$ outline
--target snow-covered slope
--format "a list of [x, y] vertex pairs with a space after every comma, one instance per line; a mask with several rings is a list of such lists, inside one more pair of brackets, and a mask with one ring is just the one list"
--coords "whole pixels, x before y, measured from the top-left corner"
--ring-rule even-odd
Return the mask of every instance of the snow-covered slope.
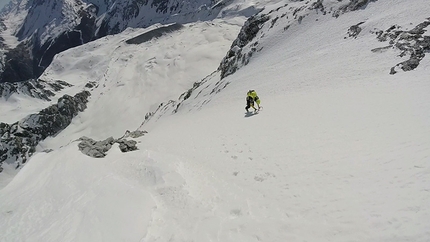
[[[220, 23], [203, 31], [186, 25], [181, 31], [133, 47], [123, 44], [121, 35], [109, 37], [119, 48], [111, 51], [96, 45], [109, 46], [108, 42], [95, 42], [94, 46], [82, 47], [95, 49], [91, 58], [78, 49], [57, 57], [55, 64], [46, 73], [45, 78], [63, 76], [76, 86], [63, 92], [77, 92], [89, 81], [96, 81], [88, 106], [64, 132], [43, 142], [28, 163], [0, 193], [0, 236], [5, 241], [361, 241], [428, 241], [430, 208], [430, 108], [428, 75], [430, 71], [430, 60], [426, 55], [414, 70], [390, 75], [390, 69], [410, 56], [396, 57], [401, 52], [393, 47], [375, 53], [371, 50], [387, 44], [379, 41], [375, 31], [386, 30], [396, 23], [404, 29], [411, 29], [428, 18], [429, 8], [425, 0], [372, 1], [362, 9], [334, 17], [314, 9], [299, 22], [290, 16], [282, 4], [263, 10], [272, 17], [260, 26], [252, 40], [239, 47], [242, 53], [253, 53], [243, 64], [232, 58], [231, 67], [236, 66], [235, 71], [220, 80], [224, 66], [191, 88], [185, 81], [171, 92], [154, 81], [150, 85], [160, 85], [160, 89], [147, 87], [144, 80], [136, 81], [136, 76], [155, 72], [156, 80], [171, 80], [163, 77], [180, 75], [182, 69], [175, 69], [171, 60], [177, 49], [167, 47], [178, 45], [188, 32], [197, 40], [207, 31], [212, 40], [219, 34], [237, 33], [238, 28]], [[136, 129], [158, 99], [173, 99], [175, 92], [190, 88], [187, 93], [174, 103], [163, 104], [140, 129], [149, 131], [146, 135], [136, 138], [138, 150], [122, 154], [115, 143], [102, 159], [90, 158], [79, 151], [77, 138], [85, 135], [96, 139], [117, 138], [127, 130]], [[259, 114], [245, 114], [245, 95], [248, 89], [255, 89], [261, 98], [263, 109]], [[361, 32], [353, 38], [348, 33], [350, 27], [364, 21]], [[200, 59], [189, 58], [197, 71], [204, 62]], [[156, 64], [144, 55], [147, 50], [159, 60]], [[192, 49], [182, 48], [180, 55], [185, 56]], [[200, 78], [211, 72], [198, 74], [192, 71], [194, 77]], [[272, 25], [273, 13], [281, 16]], [[153, 67], [143, 73], [146, 63]], [[129, 30], [132, 36], [142, 30]], [[339, 1], [327, 1], [336, 7]], [[258, 46], [254, 52], [248, 44]], [[153, 102], [147, 103], [147, 94]], [[148, 106], [136, 108], [141, 103]]]
[[[155, 109], [162, 102], [172, 99], [177, 99], [180, 94], [188, 89], [195, 82], [199, 81], [207, 75], [215, 70], [238, 32], [243, 19], [238, 18], [227, 21], [214, 21], [183, 25], [179, 30], [166, 33], [162, 36], [139, 44], [127, 44], [127, 40], [151, 32], [156, 26], [146, 29], [130, 29], [120, 34], [106, 37], [83, 46], [66, 51], [58, 55], [52, 64], [40, 78], [48, 80], [60, 79], [72, 84], [74, 88], [68, 89], [63, 92], [71, 94], [84, 87], [87, 83], [92, 83], [96, 86], [92, 92], [94, 96], [89, 107], [90, 111], [83, 113], [84, 117], [82, 121], [92, 130], [88, 135], [100, 139], [105, 138], [106, 134], [119, 137], [128, 129], [138, 129], [148, 111]], [[76, 132], [71, 129], [59, 135], [69, 136]]]

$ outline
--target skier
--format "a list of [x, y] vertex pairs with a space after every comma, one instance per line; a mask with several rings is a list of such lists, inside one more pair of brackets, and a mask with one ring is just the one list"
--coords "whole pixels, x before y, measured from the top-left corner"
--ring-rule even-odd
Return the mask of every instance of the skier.
[[[255, 112], [259, 110], [260, 108], [260, 100], [255, 90], [249, 90], [247, 94], [247, 99], [246, 97], [247, 104], [245, 108], [248, 113], [250, 107], [254, 108], [254, 110]], [[258, 109], [254, 107], [254, 102], [256, 102], [258, 107]]]

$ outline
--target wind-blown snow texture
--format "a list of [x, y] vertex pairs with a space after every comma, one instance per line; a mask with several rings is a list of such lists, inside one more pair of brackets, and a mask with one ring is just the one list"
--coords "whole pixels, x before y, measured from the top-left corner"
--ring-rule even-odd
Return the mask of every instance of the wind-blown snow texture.
[[[78, 114], [64, 131], [39, 143], [36, 152], [18, 173], [5, 164], [0, 179], [0, 240], [9, 241], [304, 241], [428, 241], [430, 234], [430, 100], [430, 60], [426, 50], [415, 69], [404, 71], [398, 64], [411, 59], [410, 47], [426, 46], [416, 42], [403, 46], [411, 31], [429, 18], [430, 7], [426, 0], [354, 1], [350, 3], [334, 1], [280, 2], [269, 5], [257, 16], [268, 16], [268, 20], [258, 24], [251, 38], [240, 38], [247, 28], [240, 29], [244, 21], [239, 18], [187, 24], [177, 30], [140, 44], [127, 44], [126, 41], [155, 29], [132, 29], [59, 54], [41, 78], [47, 82], [60, 79], [74, 85], [58, 92], [71, 95], [87, 89], [92, 93], [84, 112]], [[115, 143], [104, 158], [92, 158], [80, 152], [78, 139], [85, 136], [95, 140], [121, 137], [126, 131], [136, 129], [149, 131], [143, 136], [129, 139], [137, 142], [138, 150], [122, 153]], [[256, 89], [264, 108], [257, 116], [245, 113], [245, 96], [248, 89]], [[33, 110], [35, 106], [6, 111], [17, 118]], [[392, 25], [402, 31], [391, 44]], [[426, 26], [418, 40], [424, 41], [430, 29]], [[227, 66], [235, 70], [223, 76]], [[15, 101], [26, 103], [28, 96]], [[240, 52], [246, 59], [233, 57]], [[388, 42], [380, 41], [386, 32]], [[397, 74], [390, 75], [393, 66]]]

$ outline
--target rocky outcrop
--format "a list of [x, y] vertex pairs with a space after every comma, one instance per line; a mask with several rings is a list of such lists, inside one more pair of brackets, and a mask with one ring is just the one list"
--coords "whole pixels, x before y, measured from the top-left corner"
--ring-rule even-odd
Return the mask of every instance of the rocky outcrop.
[[[357, 10], [366, 8], [367, 5], [371, 2], [375, 2], [378, 0], [349, 0], [349, 3], [346, 4], [340, 7], [338, 11], [336, 11], [334, 15], [335, 17], [339, 16], [340, 13], [344, 13], [350, 11], [355, 11]], [[343, 0], [337, 0], [341, 2]]]
[[119, 145], [119, 149], [123, 152], [127, 152], [137, 150], [137, 142], [133, 140], [128, 140], [124, 138], [128, 138], [126, 137], [136, 138], [140, 137], [147, 133], [146, 131], [142, 131], [138, 130], [131, 132], [127, 130], [127, 131], [123, 137], [116, 139], [110, 137], [106, 139], [101, 141], [97, 141], [87, 137], [82, 137], [78, 140], [81, 141], [78, 145], [80, 151], [84, 154], [91, 157], [96, 158], [102, 158], [106, 156], [108, 151], [111, 149], [113, 144], [118, 143]]
[[86, 109], [86, 104], [90, 95], [89, 91], [83, 91], [73, 96], [65, 95], [58, 100], [57, 104], [52, 105], [36, 114], [32, 114], [13, 124], [0, 123], [0, 164], [4, 162], [14, 164], [18, 167], [25, 163], [30, 156], [35, 152], [35, 148], [38, 143], [49, 136], [53, 136], [57, 134], [68, 126], [76, 115]]
[[249, 51], [244, 51], [243, 48], [244, 47], [253, 40], [264, 24], [266, 22], [270, 19], [269, 16], [263, 14], [250, 17], [245, 23], [241, 29], [238, 36], [232, 44], [230, 49], [227, 53], [226, 57], [222, 60], [218, 68], [221, 72], [221, 78], [224, 78], [229, 75], [235, 73], [237, 69], [244, 65], [248, 64], [249, 60], [254, 52], [257, 51], [256, 45], [259, 43], [255, 41]]
[[137, 150], [136, 143], [137, 145], [137, 142], [133, 140], [129, 140], [122, 139], [117, 141], [118, 144], [119, 142], [119, 147], [122, 152], [127, 152]]
[[113, 137], [110, 137], [102, 141], [96, 141], [90, 138], [84, 136], [79, 139], [81, 141], [78, 145], [79, 149], [82, 153], [95, 158], [102, 158], [106, 156], [106, 152], [110, 150], [112, 146], [116, 141]]
[[40, 99], [48, 101], [51, 101], [51, 97], [55, 96], [55, 92], [57, 92], [67, 87], [73, 86], [66, 82], [58, 80], [53, 82], [48, 82], [38, 79], [40, 80], [32, 80], [20, 82], [8, 83], [0, 83], [0, 98], [8, 99], [12, 95], [15, 93], [27, 95], [31, 97]]
[[30, 49], [32, 48], [32, 41], [26, 41], [21, 43], [13, 49], [6, 51], [4, 57], [3, 72], [0, 73], [0, 83], [9, 82], [14, 82], [25, 81], [37, 78], [35, 74], [35, 67], [38, 64], [34, 62]]
[[414, 27], [414, 28], [408, 31], [406, 30], [402, 30], [401, 26], [395, 25], [391, 26], [390, 28], [384, 31], [380, 30], [373, 32], [377, 35], [377, 39], [381, 42], [388, 42], [388, 46], [372, 49], [372, 53], [373, 52], [377, 53], [390, 48], [400, 50], [401, 52], [399, 56], [402, 57], [409, 56], [408, 60], [401, 62], [390, 69], [390, 74], [396, 74], [399, 70], [408, 71], [413, 70], [419, 66], [420, 62], [430, 50], [430, 35], [425, 35], [426, 31], [425, 28], [430, 25], [430, 17], [428, 19]]
[[[357, 36], [361, 33], [362, 29], [362, 28], [359, 26], [365, 22], [361, 22], [357, 24], [350, 27], [347, 32], [349, 38], [357, 38]], [[347, 38], [346, 36], [345, 38]]]

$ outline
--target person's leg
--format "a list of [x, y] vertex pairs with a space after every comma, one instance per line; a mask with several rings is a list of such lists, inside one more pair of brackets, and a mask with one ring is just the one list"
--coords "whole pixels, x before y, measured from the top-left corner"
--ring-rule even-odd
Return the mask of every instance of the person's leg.
[[250, 106], [251, 108], [251, 104], [249, 100], [247, 100], [247, 103], [245, 108], [248, 113], [249, 111]]
[[255, 111], [258, 109], [254, 106], [254, 102], [251, 102], [251, 106], [254, 110]]

